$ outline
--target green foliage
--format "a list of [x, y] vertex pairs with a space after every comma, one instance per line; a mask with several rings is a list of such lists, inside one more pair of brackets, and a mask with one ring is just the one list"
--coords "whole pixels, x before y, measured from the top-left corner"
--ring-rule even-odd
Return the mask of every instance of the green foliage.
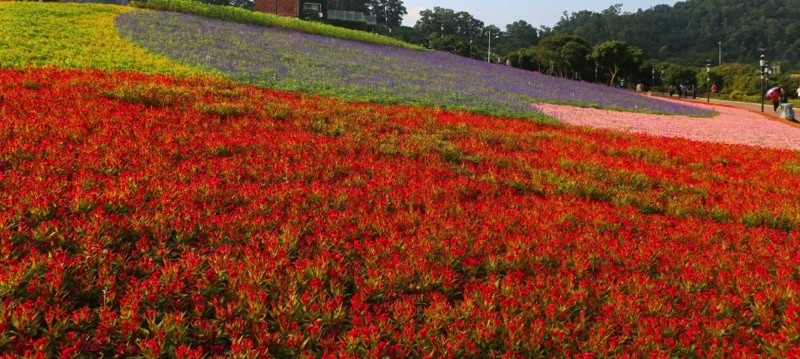
[[176, 63], [165, 57], [149, 53], [120, 38], [116, 30], [114, 19], [121, 14], [132, 10], [129, 8], [111, 5], [89, 4], [82, 5], [51, 3], [0, 3], [0, 68], [18, 68], [30, 66], [56, 66], [64, 68], [95, 68], [113, 70], [126, 70], [147, 73], [163, 73], [183, 75], [195, 75], [204, 71]]
[[783, 168], [783, 169], [789, 173], [794, 174], [800, 174], [800, 162], [789, 161], [789, 162], [784, 163]]
[[277, 15], [251, 11], [235, 7], [210, 5], [190, 0], [146, 0], [144, 1], [132, 1], [131, 5], [142, 8], [187, 13], [211, 18], [227, 20], [249, 24], [274, 27], [343, 39], [376, 44], [412, 49], [421, 50], [421, 47], [388, 37], [371, 33], [342, 28], [330, 25]]
[[742, 221], [746, 227], [769, 227], [785, 231], [790, 231], [797, 228], [798, 222], [796, 215], [786, 212], [774, 213], [767, 210], [757, 210], [759, 211], [748, 212], [744, 214]]
[[[464, 56], [472, 56], [478, 53], [486, 54], [485, 50], [478, 52], [478, 42], [483, 42], [490, 32], [484, 28], [484, 23], [466, 12], [457, 12], [451, 9], [434, 6], [433, 10], [428, 9], [420, 12], [420, 18], [414, 27], [415, 31], [425, 36], [428, 47], [437, 50], [446, 51]], [[493, 33], [499, 37], [499, 28]]]
[[214, 5], [225, 6], [231, 6], [243, 8], [250, 10], [252, 10], [254, 6], [254, 0], [197, 0], [203, 3]]
[[686, 85], [696, 84], [696, 70], [682, 65], [673, 63], [666, 66], [663, 73], [662, 80], [665, 85], [671, 85], [676, 87], [681, 84]]
[[495, 48], [498, 53], [505, 57], [509, 54], [519, 49], [528, 48], [535, 45], [539, 42], [539, 33], [532, 25], [522, 20], [518, 20], [518, 21], [508, 24], [500, 40]]
[[578, 37], [570, 35], [558, 34], [553, 36], [547, 37], [541, 40], [537, 46], [527, 51], [527, 55], [531, 57], [531, 64], [536, 64], [533, 68], [540, 72], [567, 78], [589, 78], [588, 70], [592, 67], [589, 62], [589, 56], [593, 50], [588, 42]]
[[377, 23], [380, 25], [385, 25], [393, 29], [401, 26], [403, 16], [407, 14], [407, 10], [404, 6], [402, 0], [369, 0], [370, 9], [368, 9], [371, 14], [376, 16]]
[[742, 93], [758, 93], [760, 86], [759, 81], [758, 68], [752, 65], [737, 63], [727, 63], [713, 68], [713, 72], [720, 77], [720, 82], [718, 82], [718, 86], [720, 93], [729, 94], [737, 92]]
[[797, 20], [800, 16], [800, 0], [781, 0], [769, 1], [749, 0], [727, 1], [688, 0], [679, 2], [673, 6], [659, 5], [633, 13], [622, 13], [621, 7], [613, 6], [601, 12], [579, 11], [566, 16], [551, 30], [556, 33], [565, 33], [577, 35], [594, 44], [611, 40], [621, 40], [641, 48], [649, 57], [690, 66], [702, 66], [710, 59], [717, 66], [721, 41], [722, 62], [736, 62], [758, 64], [758, 48], [764, 48], [768, 59], [781, 62], [783, 69], [796, 68], [800, 65], [800, 41], [797, 36], [800, 26]]
[[609, 85], [613, 85], [619, 76], [625, 76], [626, 74], [633, 73], [639, 68], [642, 61], [643, 54], [641, 49], [621, 41], [611, 40], [596, 45], [592, 50], [591, 57], [599, 67], [605, 71], [608, 76]]
[[141, 104], [150, 107], [169, 107], [173, 106], [184, 107], [193, 100], [192, 94], [185, 89], [178, 87], [154, 85], [143, 85], [139, 84], [130, 86], [122, 86], [115, 90], [106, 92], [105, 95], [110, 98], [115, 99], [134, 104]]
[[248, 107], [244, 104], [224, 103], [208, 104], [204, 104], [200, 103], [195, 105], [195, 108], [199, 111], [206, 114], [211, 114], [219, 116], [222, 118], [239, 117], [244, 115], [248, 113]]

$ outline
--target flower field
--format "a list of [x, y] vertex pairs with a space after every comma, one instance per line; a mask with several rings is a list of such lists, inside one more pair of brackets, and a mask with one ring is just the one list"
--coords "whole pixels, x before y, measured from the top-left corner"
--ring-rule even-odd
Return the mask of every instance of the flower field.
[[699, 118], [687, 116], [652, 115], [610, 110], [578, 108], [570, 106], [540, 103], [534, 105], [534, 108], [563, 122], [579, 126], [584, 126], [630, 132], [643, 133], [660, 136], [685, 138], [700, 141], [750, 145], [784, 149], [800, 150], [800, 128], [789, 126], [784, 120], [770, 121], [745, 109], [713, 105], [714, 111], [720, 115], [710, 118]]
[[195, 358], [216, 356], [427, 357], [727, 357], [748, 356], [793, 357], [800, 355], [800, 245], [798, 241], [800, 158], [796, 152], [592, 130], [435, 109], [344, 102], [329, 98], [261, 89], [217, 79], [51, 69], [0, 70], [0, 353], [4, 357], [126, 356]]
[[116, 21], [122, 37], [148, 50], [194, 66], [220, 72], [235, 80], [264, 87], [329, 95], [345, 99], [394, 104], [415, 104], [468, 110], [495, 115], [546, 119], [529, 106], [532, 101], [564, 103], [589, 107], [621, 109], [629, 111], [711, 117], [712, 112], [678, 103], [657, 100], [622, 90], [547, 76], [505, 66], [478, 61], [442, 52], [419, 51], [331, 38], [274, 28], [236, 23], [177, 13], [149, 11], [123, 13]]
[[208, 70], [202, 70], [179, 64], [166, 57], [152, 54], [122, 39], [115, 28], [115, 19], [121, 14], [133, 10], [126, 7], [99, 4], [83, 5], [63, 3], [34, 3], [0, 2], [0, 68], [35, 66], [56, 66], [64, 68], [98, 68], [110, 70], [126, 70], [147, 73], [165, 73], [183, 75], [214, 74]]

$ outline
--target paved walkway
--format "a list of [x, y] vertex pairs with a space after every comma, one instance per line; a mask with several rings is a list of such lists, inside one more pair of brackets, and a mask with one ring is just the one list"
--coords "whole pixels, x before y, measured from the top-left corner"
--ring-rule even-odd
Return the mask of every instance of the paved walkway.
[[[755, 103], [734, 101], [711, 98], [709, 103], [713, 104], [749, 110], [754, 113], [761, 115], [768, 119], [782, 123], [794, 127], [800, 128], [800, 123], [795, 121], [791, 121], [781, 118], [773, 111], [771, 101], [765, 101], [762, 113], [761, 103]], [[671, 97], [664, 93], [653, 93], [654, 96], [661, 97], [674, 100], [690, 102], [700, 104], [707, 104], [708, 98], [704, 97], [699, 97], [695, 99], [689, 98], [685, 98]], [[796, 113], [799, 109], [795, 109]], [[796, 116], [800, 115], [798, 112]]]

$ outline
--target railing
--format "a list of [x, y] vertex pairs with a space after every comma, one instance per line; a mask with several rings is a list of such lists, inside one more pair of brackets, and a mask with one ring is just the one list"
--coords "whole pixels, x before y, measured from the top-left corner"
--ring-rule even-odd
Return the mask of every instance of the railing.
[[366, 15], [363, 13], [354, 11], [328, 10], [327, 17], [330, 20], [339, 20], [360, 22], [364, 22], [371, 25], [375, 25], [377, 22], [376, 16], [372, 15]]

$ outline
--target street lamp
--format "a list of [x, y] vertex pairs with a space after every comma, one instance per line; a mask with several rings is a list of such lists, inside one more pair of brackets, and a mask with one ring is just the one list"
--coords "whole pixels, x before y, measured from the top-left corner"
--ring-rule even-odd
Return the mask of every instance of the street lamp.
[[651, 90], [655, 88], [655, 67], [653, 67], [652, 70], [652, 81], [651, 86], [652, 84], [652, 88]]
[[712, 60], [708, 60], [706, 67], [707, 73], [707, 103], [710, 103], [710, 95], [711, 91], [710, 84], [710, 65], [711, 67], [710, 61]]
[[598, 81], [598, 67], [596, 63], [594, 71], [595, 73], [595, 83], [599, 82]]
[[487, 62], [490, 63], [491, 63], [491, 31], [488, 31], [488, 43], [487, 58]]
[[766, 76], [767, 62], [764, 55], [763, 52], [760, 56], [759, 64], [761, 73], [761, 112], [764, 113], [765, 95]]

